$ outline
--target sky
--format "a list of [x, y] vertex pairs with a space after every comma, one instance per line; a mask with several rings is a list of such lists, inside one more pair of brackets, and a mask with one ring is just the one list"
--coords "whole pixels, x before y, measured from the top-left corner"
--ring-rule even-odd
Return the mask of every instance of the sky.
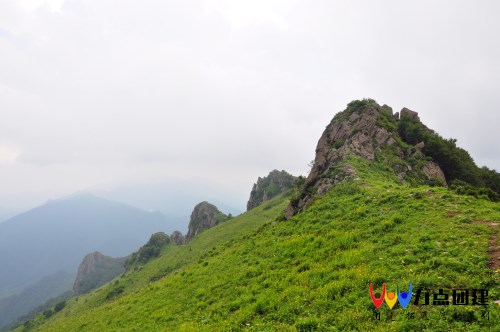
[[253, 183], [273, 169], [284, 169], [296, 175], [307, 174], [320, 135], [333, 116], [354, 99], [370, 98], [399, 110], [404, 106], [418, 112], [423, 122], [443, 136], [456, 138], [460, 146], [468, 150], [478, 164], [500, 170], [500, 64], [499, 19], [500, 5], [499, 1], [392, 1], [172, 0], [1, 0], [0, 10], [0, 209], [15, 210], [83, 190], [123, 199], [140, 207], [165, 211], [169, 197], [189, 188], [193, 200], [206, 197], [243, 211]]

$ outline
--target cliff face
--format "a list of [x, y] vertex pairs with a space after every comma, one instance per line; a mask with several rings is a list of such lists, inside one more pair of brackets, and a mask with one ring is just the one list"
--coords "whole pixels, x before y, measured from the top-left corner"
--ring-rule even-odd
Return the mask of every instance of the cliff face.
[[74, 283], [73, 290], [74, 294], [83, 294], [111, 280], [124, 271], [124, 266], [125, 258], [114, 258], [106, 256], [99, 252], [95, 252], [87, 255], [83, 260], [78, 269], [78, 272]]
[[285, 171], [272, 170], [267, 176], [263, 178], [259, 177], [257, 181], [253, 186], [249, 199], [247, 203], [247, 211], [248, 211], [258, 206], [264, 202], [287, 190], [292, 186], [296, 178]]
[[228, 218], [225, 214], [219, 211], [217, 207], [205, 201], [196, 205], [191, 215], [189, 224], [188, 228], [188, 232], [186, 236], [187, 241], [191, 240], [195, 236], [200, 232], [205, 229], [213, 227]]
[[[326, 193], [331, 186], [343, 181], [357, 178], [356, 169], [344, 161], [351, 155], [355, 155], [370, 161], [381, 161], [388, 165], [401, 182], [412, 180], [420, 181], [435, 179], [446, 185], [446, 180], [442, 171], [438, 165], [430, 160], [427, 160], [421, 150], [423, 142], [413, 146], [403, 143], [397, 132], [399, 117], [399, 113], [394, 114], [391, 108], [385, 105], [381, 106], [372, 100], [363, 100], [350, 103], [345, 111], [337, 114], [326, 128], [318, 141], [314, 163], [302, 189], [301, 195], [290, 203], [286, 210], [286, 217], [289, 218], [311, 203], [313, 197]], [[418, 118], [418, 113], [405, 108], [401, 112], [401, 117]]]

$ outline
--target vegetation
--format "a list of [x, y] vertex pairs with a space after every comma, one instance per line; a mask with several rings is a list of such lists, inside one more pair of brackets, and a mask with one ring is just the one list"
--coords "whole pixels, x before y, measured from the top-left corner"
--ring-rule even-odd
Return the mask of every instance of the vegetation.
[[[10, 323], [19, 324], [18, 317], [28, 315], [29, 318], [35, 315], [30, 315], [31, 311], [41, 304], [54, 297], [58, 296], [72, 288], [75, 276], [64, 272], [58, 272], [54, 274], [43, 278], [35, 284], [29, 287], [20, 293], [0, 300], [0, 331], [3, 331], [2, 327], [8, 325], [10, 326]], [[49, 308], [44, 306], [42, 310], [36, 310], [36, 314]], [[50, 307], [56, 303], [51, 303]], [[26, 320], [25, 316], [22, 321]]]
[[377, 102], [373, 99], [367, 98], [365, 98], [361, 100], [354, 100], [350, 102], [347, 106], [346, 110], [344, 112], [340, 112], [335, 115], [332, 121], [342, 121], [347, 120], [352, 113], [359, 112], [363, 112], [366, 108], [371, 106], [374, 107], [378, 107], [378, 106]]
[[276, 196], [288, 190], [293, 184], [295, 180], [295, 177], [283, 170], [282, 171], [274, 170], [268, 174], [268, 176], [261, 178], [259, 177], [257, 182], [254, 186], [250, 194], [250, 198], [246, 209], [251, 209]]
[[[407, 116], [402, 116], [398, 124], [398, 132], [401, 137], [406, 143], [414, 145], [420, 142], [425, 142], [424, 153], [438, 163], [445, 175], [448, 182], [452, 183], [457, 180], [476, 188], [485, 188], [489, 189], [493, 192], [487, 195], [490, 199], [498, 201], [500, 198], [500, 174], [485, 167], [481, 168], [477, 166], [468, 152], [456, 146], [456, 139], [445, 139], [427, 128], [422, 124], [418, 118]], [[467, 188], [466, 192], [471, 192]]]
[[147, 262], [150, 260], [159, 256], [163, 248], [170, 243], [170, 237], [166, 234], [162, 232], [159, 232], [152, 235], [149, 241], [136, 252], [132, 254], [125, 264], [127, 268], [136, 263], [140, 263], [142, 264]]
[[[207, 230], [184, 246], [166, 245], [161, 251], [161, 255], [91, 293], [67, 301], [63, 310], [48, 317], [40, 315], [25, 325], [26, 330], [54, 331], [105, 330], [256, 331], [321, 331], [325, 330], [400, 331], [430, 330], [437, 331], [476, 331], [497, 329], [500, 306], [410, 306], [405, 310], [398, 306], [391, 311], [385, 305], [380, 309], [381, 321], [374, 318], [373, 305], [368, 294], [369, 282], [379, 288], [384, 281], [392, 291], [399, 285], [413, 284], [414, 288], [438, 289], [473, 288], [488, 289], [490, 303], [500, 298], [500, 272], [488, 268], [488, 245], [497, 231], [483, 222], [500, 220], [500, 205], [482, 197], [459, 195], [442, 187], [402, 185], [384, 163], [366, 161], [353, 157], [348, 161], [355, 169], [361, 180], [337, 184], [325, 195], [318, 198], [303, 212], [285, 222], [275, 221], [288, 202], [282, 195], [248, 212]], [[489, 320], [482, 317], [488, 310]]]

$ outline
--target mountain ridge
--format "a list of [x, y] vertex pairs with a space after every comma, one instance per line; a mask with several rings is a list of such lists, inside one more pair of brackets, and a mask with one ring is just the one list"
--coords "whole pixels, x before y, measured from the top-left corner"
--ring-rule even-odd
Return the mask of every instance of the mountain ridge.
[[[488, 188], [455, 182], [449, 172], [446, 184], [429, 177], [422, 168], [431, 160], [440, 167], [449, 157], [464, 156], [456, 165], [469, 169], [470, 161], [454, 143], [424, 131], [416, 114], [405, 110], [396, 118], [388, 106], [380, 106], [372, 100], [352, 101], [345, 111], [336, 114], [320, 139], [314, 164], [307, 179], [299, 177], [287, 196], [281, 194], [243, 214], [205, 230], [183, 245], [167, 244], [157, 257], [124, 273], [121, 277], [78, 299], [69, 300], [65, 308], [50, 318], [39, 316], [25, 323], [23, 328], [44, 331], [123, 329], [128, 330], [228, 330], [269, 331], [282, 330], [305, 331], [342, 330], [387, 331], [448, 330], [463, 331], [496, 330], [500, 309], [492, 302], [500, 298], [500, 271], [492, 271], [490, 252], [493, 238], [498, 240], [498, 230], [490, 226], [500, 219], [500, 207], [494, 196], [495, 171], [487, 173], [493, 177]], [[450, 293], [454, 289], [487, 289], [491, 301], [489, 306], [424, 306], [412, 304], [408, 312], [397, 306], [392, 310], [385, 305], [376, 312], [368, 292], [370, 283], [379, 289], [384, 283], [392, 290], [411, 283], [415, 290], [443, 290]], [[450, 156], [440, 159], [440, 155], [426, 156], [424, 152], [432, 154], [441, 148]], [[410, 137], [425, 138], [412, 144]], [[486, 309], [493, 319], [483, 319]], [[285, 219], [291, 205], [295, 211]], [[405, 316], [409, 311], [415, 319]]]

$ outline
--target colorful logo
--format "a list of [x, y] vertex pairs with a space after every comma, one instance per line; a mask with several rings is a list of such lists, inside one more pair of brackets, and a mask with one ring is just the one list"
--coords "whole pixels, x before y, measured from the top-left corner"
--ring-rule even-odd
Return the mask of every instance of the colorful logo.
[[409, 284], [409, 288], [408, 292], [402, 291], [401, 293], [397, 285], [396, 292], [390, 291], [388, 292], [386, 288], [386, 283], [383, 284], [382, 289], [382, 293], [374, 293], [373, 285], [370, 282], [370, 297], [377, 310], [381, 307], [384, 301], [385, 301], [389, 308], [391, 309], [395, 306], [398, 301], [403, 309], [406, 309], [410, 302], [412, 295], [412, 283]]

